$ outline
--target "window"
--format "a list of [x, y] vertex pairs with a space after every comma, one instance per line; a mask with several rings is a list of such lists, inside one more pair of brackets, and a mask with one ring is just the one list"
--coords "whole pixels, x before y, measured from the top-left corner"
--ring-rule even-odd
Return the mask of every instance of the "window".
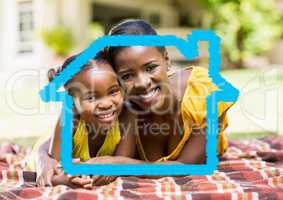
[[33, 14], [32, 1], [21, 1], [19, 2], [18, 3], [18, 33], [19, 39], [18, 37], [19, 44], [18, 49], [18, 53], [32, 53], [33, 49], [33, 41], [32, 43], [33, 35]]

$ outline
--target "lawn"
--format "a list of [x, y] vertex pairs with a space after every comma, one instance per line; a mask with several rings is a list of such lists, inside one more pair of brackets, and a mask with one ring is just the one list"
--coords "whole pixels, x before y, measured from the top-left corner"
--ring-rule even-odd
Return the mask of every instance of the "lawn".
[[274, 68], [270, 68], [264, 69], [260, 69], [227, 70], [222, 72], [223, 77], [240, 90], [240, 95], [237, 103], [233, 106], [229, 112], [230, 124], [227, 130], [228, 133], [238, 134], [236, 133], [249, 134], [262, 133], [266, 132], [279, 133], [283, 134], [283, 73], [282, 69]]
[[[282, 70], [270, 68], [262, 70], [256, 69], [228, 70], [223, 71], [222, 74], [226, 80], [230, 82], [240, 90], [240, 96], [236, 104], [228, 111], [229, 119], [229, 126], [226, 132], [233, 138], [243, 138], [260, 137], [272, 133], [283, 133], [283, 102], [283, 74]], [[0, 86], [0, 95], [5, 97], [0, 103], [1, 112], [0, 115], [0, 142], [10, 140], [23, 145], [28, 146], [34, 142], [39, 136], [52, 133], [57, 118], [60, 111], [60, 104], [45, 104], [39, 101], [38, 94], [39, 89], [45, 84], [44, 80], [39, 80], [35, 77], [32, 79], [18, 81], [13, 88], [15, 102], [11, 104], [11, 98], [6, 98], [10, 88], [7, 89], [7, 85], [8, 77], [2, 75]], [[22, 114], [23, 110], [28, 113]]]

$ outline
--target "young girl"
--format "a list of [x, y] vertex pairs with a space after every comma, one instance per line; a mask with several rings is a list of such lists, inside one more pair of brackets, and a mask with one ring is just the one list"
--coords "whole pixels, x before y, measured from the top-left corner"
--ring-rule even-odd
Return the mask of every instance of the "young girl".
[[[74, 110], [73, 151], [73, 158], [76, 158], [83, 162], [88, 161], [92, 163], [103, 163], [103, 158], [107, 163], [109, 160], [108, 156], [114, 155], [121, 157], [118, 158], [122, 163], [123, 157], [134, 157], [135, 142], [134, 135], [136, 126], [135, 125], [134, 115], [126, 111], [123, 107], [123, 97], [121, 89], [115, 73], [102, 52], [100, 52], [94, 59], [82, 67], [81, 71], [75, 75], [75, 76], [63, 86], [73, 98], [74, 102]], [[84, 187], [91, 187], [93, 179], [89, 179], [78, 177], [72, 177], [65, 175], [62, 171], [52, 177], [52, 185], [64, 184], [73, 187], [79, 186]], [[61, 125], [57, 124], [55, 132], [51, 140], [50, 151], [50, 156], [58, 161], [60, 161]], [[50, 81], [62, 71], [71, 62], [78, 56], [73, 56], [66, 60], [62, 67], [57, 72], [54, 70], [49, 71], [49, 79]], [[39, 163], [47, 165], [51, 163], [50, 158], [42, 157]], [[114, 177], [100, 177], [100, 179], [107, 179], [106, 182], [114, 181]], [[101, 157], [98, 160], [90, 159], [94, 157]], [[122, 129], [120, 121], [124, 126]], [[104, 182], [101, 180], [95, 180], [99, 182]]]

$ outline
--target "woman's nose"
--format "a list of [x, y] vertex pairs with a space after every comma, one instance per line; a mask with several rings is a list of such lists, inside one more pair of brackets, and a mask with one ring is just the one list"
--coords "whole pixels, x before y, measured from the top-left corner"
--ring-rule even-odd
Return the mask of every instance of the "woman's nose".
[[135, 81], [134, 85], [136, 89], [141, 89], [146, 90], [150, 87], [150, 83], [151, 83], [150, 77], [149, 77], [145, 75], [139, 75], [135, 80]]

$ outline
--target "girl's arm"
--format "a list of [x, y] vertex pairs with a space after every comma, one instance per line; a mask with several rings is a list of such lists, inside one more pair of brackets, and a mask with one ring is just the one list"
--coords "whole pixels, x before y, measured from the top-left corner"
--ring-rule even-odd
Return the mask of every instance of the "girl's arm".
[[49, 152], [50, 156], [59, 162], [60, 160], [60, 151], [61, 135], [61, 116], [60, 116], [56, 124], [55, 130], [54, 133], [51, 138], [50, 143]]
[[[70, 176], [64, 173], [64, 171], [60, 169], [56, 168], [56, 166], [54, 166], [54, 172], [57, 169], [56, 173], [53, 173], [50, 178], [53, 186], [60, 185], [60, 184], [67, 185], [73, 188], [78, 187], [84, 187], [89, 184], [90, 184], [92, 180], [90, 179], [85, 178], [76, 176]], [[50, 140], [50, 146], [49, 150], [51, 158], [49, 157], [49, 159], [53, 160], [52, 158], [54, 158], [59, 164], [60, 160], [60, 154], [61, 134], [61, 116], [60, 116], [57, 122], [55, 130], [53, 135]], [[74, 124], [74, 129], [75, 131], [78, 124], [75, 117], [73, 124]]]
[[[51, 138], [50, 144], [49, 153], [51, 157], [58, 161], [60, 161], [60, 153], [61, 135], [61, 116], [60, 116], [56, 124], [55, 130], [54, 133]], [[75, 117], [74, 116], [73, 126], [74, 124], [73, 132], [75, 132], [78, 124], [77, 118]]]
[[52, 184], [52, 176], [53, 176], [55, 172], [55, 168], [57, 164], [57, 161], [49, 157], [48, 152], [50, 142], [50, 138], [41, 144], [37, 152], [36, 153], [35, 159], [36, 171], [36, 181], [37, 185], [41, 186], [45, 186], [47, 185], [51, 186]]
[[[36, 181], [39, 186], [52, 185], [52, 178], [55, 173], [56, 167], [58, 163], [59, 159], [54, 160], [56, 159], [51, 158], [49, 154], [50, 146], [54, 145], [55, 133], [53, 136], [40, 145], [36, 154], [36, 158], [35, 159], [37, 176]], [[55, 132], [60, 132], [60, 117], [58, 121], [57, 120], [56, 128]]]

